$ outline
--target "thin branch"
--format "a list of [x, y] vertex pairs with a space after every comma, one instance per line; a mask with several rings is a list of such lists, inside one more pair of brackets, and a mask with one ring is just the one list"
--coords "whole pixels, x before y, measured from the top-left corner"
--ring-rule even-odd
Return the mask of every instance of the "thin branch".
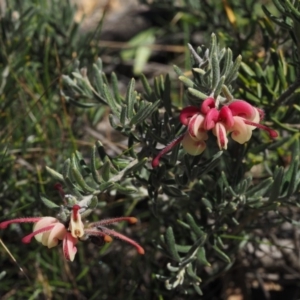
[[294, 83], [289, 86], [287, 90], [283, 92], [277, 100], [275, 100], [275, 106], [272, 108], [274, 109], [278, 108], [278, 106], [285, 104], [286, 101], [292, 96], [296, 89], [300, 87], [300, 78], [297, 78], [297, 79]]

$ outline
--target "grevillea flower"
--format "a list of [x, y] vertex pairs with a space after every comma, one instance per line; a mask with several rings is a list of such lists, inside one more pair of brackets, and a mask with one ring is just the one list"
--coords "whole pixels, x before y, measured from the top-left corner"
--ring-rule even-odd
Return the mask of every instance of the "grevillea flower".
[[228, 139], [226, 134], [231, 134], [232, 139], [241, 144], [248, 142], [252, 135], [252, 131], [256, 128], [260, 128], [268, 132], [271, 138], [276, 138], [278, 135], [276, 131], [271, 129], [266, 126], [259, 123], [263, 118], [264, 114], [262, 110], [251, 105], [243, 100], [235, 100], [223, 106], [219, 109], [214, 98], [210, 97], [205, 99], [200, 107], [190, 106], [183, 109], [180, 114], [180, 122], [187, 127], [187, 131], [183, 134], [174, 140], [162, 150], [152, 161], [152, 166], [155, 167], [159, 164], [159, 159], [176, 145], [181, 142], [186, 152], [192, 155], [199, 155], [205, 150], [206, 146], [205, 142], [208, 138], [207, 132], [211, 130], [213, 134], [217, 137], [217, 143], [220, 149], [227, 149]]
[[36, 240], [49, 248], [56, 247], [61, 240], [62, 242], [63, 252], [66, 259], [73, 262], [77, 249], [75, 246], [79, 240], [85, 240], [91, 236], [97, 236], [102, 238], [106, 242], [111, 242], [112, 240], [111, 235], [127, 242], [134, 246], [137, 250], [139, 254], [144, 254], [144, 249], [134, 241], [127, 237], [113, 230], [106, 228], [106, 225], [108, 225], [123, 221], [127, 221], [128, 223], [133, 224], [137, 222], [137, 219], [133, 217], [123, 217], [104, 220], [88, 224], [86, 229], [84, 226], [79, 211], [81, 207], [78, 205], [73, 205], [69, 221], [65, 224], [53, 217], [39, 217], [21, 218], [5, 221], [0, 223], [0, 229], [5, 229], [8, 225], [18, 223], [34, 223], [33, 232], [22, 239], [22, 243], [29, 243], [34, 236]]

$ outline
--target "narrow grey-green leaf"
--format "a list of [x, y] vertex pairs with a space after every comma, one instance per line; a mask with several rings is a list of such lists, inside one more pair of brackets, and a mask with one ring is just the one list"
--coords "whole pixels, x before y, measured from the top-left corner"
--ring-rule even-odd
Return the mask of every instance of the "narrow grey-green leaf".
[[107, 102], [111, 109], [115, 116], [116, 115], [118, 117], [120, 116], [120, 112], [121, 108], [120, 107], [114, 99], [112, 95], [111, 94], [110, 90], [109, 90], [107, 85], [105, 83], [103, 87], [104, 91], [104, 95], [107, 101]]
[[120, 123], [124, 126], [126, 125], [127, 117], [126, 119], [128, 112], [128, 107], [126, 105], [122, 105], [121, 108], [120, 119]]
[[252, 77], [254, 77], [256, 75], [254, 71], [246, 64], [243, 62], [241, 63], [241, 67], [247, 74], [248, 75]]
[[52, 201], [46, 198], [46, 196], [45, 196], [41, 194], [40, 193], [40, 197], [45, 206], [47, 206], [47, 207], [52, 209], [53, 208], [59, 208], [60, 206], [56, 204]]
[[78, 107], [83, 108], [91, 108], [97, 106], [99, 106], [99, 103], [93, 102], [95, 103], [83, 103], [75, 100], [70, 97], [67, 96], [65, 97], [67, 101], [68, 102]]
[[62, 181], [64, 180], [63, 175], [57, 172], [51, 168], [47, 166], [46, 165], [46, 170], [50, 175], [53, 178], [60, 181], [60, 182], [64, 182]]
[[203, 197], [202, 196], [201, 201], [206, 208], [206, 210], [210, 213], [212, 212], [213, 208], [212, 204], [211, 203], [207, 198]]
[[204, 247], [200, 247], [197, 254], [197, 258], [199, 262], [205, 266], [211, 266], [211, 264], [207, 261], [205, 248]]
[[84, 193], [93, 193], [95, 190], [91, 187], [87, 185], [83, 177], [80, 172], [76, 167], [72, 166], [71, 169], [73, 176], [73, 177], [76, 181], [77, 185], [80, 186]]
[[224, 85], [223, 85], [225, 81], [225, 76], [222, 76], [217, 84], [216, 88], [215, 86], [214, 95], [215, 100], [218, 97], [222, 90]]
[[65, 160], [63, 167], [62, 174], [64, 179], [68, 177], [69, 177], [70, 171], [71, 161], [72, 160], [69, 159]]
[[174, 70], [177, 75], [179, 76], [183, 75], [183, 73], [181, 69], [175, 65], [173, 65]]
[[231, 263], [231, 259], [221, 250], [215, 245], [212, 246], [212, 247], [215, 251], [216, 255], [225, 262], [227, 263]]
[[145, 157], [139, 161], [134, 165], [130, 168], [127, 169], [124, 174], [128, 174], [136, 172], [141, 170], [141, 168], [145, 165], [148, 160], [148, 157]]
[[216, 53], [215, 52], [212, 56], [211, 62], [212, 66], [212, 88], [215, 89], [218, 84], [220, 80], [220, 68], [218, 58]]
[[195, 231], [193, 232], [198, 236], [196, 237], [200, 237], [204, 235], [205, 235], [205, 234], [196, 223], [194, 219], [191, 214], [187, 213], [186, 217], [188, 225], [190, 226], [191, 230]]
[[114, 186], [115, 189], [119, 192], [126, 195], [129, 195], [137, 192], [137, 189], [133, 187], [131, 187], [123, 186], [117, 183], [115, 183]]
[[115, 99], [118, 104], [121, 104], [122, 102], [122, 98], [119, 92], [118, 81], [118, 79], [115, 73], [113, 72], [112, 71], [111, 78], [111, 82], [113, 94]]
[[94, 180], [97, 184], [100, 184], [101, 182], [101, 178], [97, 170], [97, 166], [96, 159], [97, 148], [95, 144], [92, 148], [91, 163], [91, 168], [92, 176]]
[[190, 88], [194, 88], [194, 82], [190, 79], [185, 76], [181, 75], [183, 76], [180, 76], [178, 77], [180, 81], [182, 81], [186, 87]]
[[247, 191], [246, 191], [245, 195], [249, 196], [250, 197], [258, 197], [263, 196], [267, 193], [270, 188], [270, 187], [274, 181], [274, 179], [270, 177], [271, 178], [268, 178], [259, 183]]
[[178, 262], [180, 262], [180, 257], [176, 249], [175, 239], [172, 227], [168, 227], [166, 231], [165, 237], [165, 241], [168, 248], [169, 253], [171, 254], [172, 258]]
[[100, 184], [99, 189], [102, 193], [103, 192], [109, 189], [112, 189], [114, 187], [114, 183], [112, 182], [104, 182]]
[[162, 100], [164, 104], [164, 106], [166, 110], [171, 117], [172, 113], [172, 108], [171, 91], [171, 83], [169, 75], [167, 74], [165, 78], [164, 85], [164, 89], [163, 93]]
[[232, 60], [232, 53], [231, 49], [227, 49], [224, 57], [224, 62], [221, 73], [221, 76], [227, 76], [228, 74], [228, 72], [230, 69], [232, 63], [233, 65]]
[[271, 188], [269, 199], [269, 202], [273, 202], [277, 201], [277, 200], [280, 195], [280, 193], [282, 185], [284, 175], [284, 171], [282, 167], [280, 167], [275, 170], [273, 178], [274, 178], [274, 182]]
[[94, 83], [96, 90], [97, 91], [99, 95], [103, 96], [104, 94], [104, 84], [102, 76], [102, 72], [101, 71], [96, 64], [93, 65], [94, 75]]
[[188, 88], [188, 92], [192, 95], [200, 99], [201, 100], [206, 100], [204, 99], [208, 98], [208, 96], [201, 92], [193, 88]]
[[242, 61], [242, 57], [240, 54], [236, 59], [234, 63], [233, 64], [232, 68], [229, 70], [228, 75], [227, 75], [225, 80], [225, 84], [229, 84], [237, 77], [238, 71]]
[[102, 179], [105, 181], [109, 181], [110, 175], [110, 168], [111, 166], [110, 161], [106, 160], [105, 161], [102, 167], [101, 168], [100, 173], [101, 171]]
[[148, 100], [150, 100], [152, 93], [153, 93], [148, 81], [144, 74], [141, 74], [140, 76], [142, 83], [143, 86], [145, 91], [148, 98]]
[[134, 106], [136, 99], [136, 95], [134, 90], [135, 86], [135, 80], [132, 78], [128, 85], [125, 99], [127, 106], [127, 117], [129, 120], [133, 117], [134, 113]]
[[138, 111], [133, 117], [131, 120], [130, 124], [138, 124], [144, 121], [153, 114], [154, 111], [157, 110], [160, 104], [160, 100], [158, 100], [152, 104], [148, 103], [145, 102], [145, 107], [142, 107], [144, 108], [138, 110]]

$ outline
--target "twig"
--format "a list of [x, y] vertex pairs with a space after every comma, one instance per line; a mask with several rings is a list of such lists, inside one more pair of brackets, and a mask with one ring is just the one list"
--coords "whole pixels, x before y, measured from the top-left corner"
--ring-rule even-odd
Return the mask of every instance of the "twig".
[[300, 78], [297, 78], [297, 79], [293, 84], [289, 86], [287, 90], [286, 90], [281, 94], [277, 100], [275, 100], [275, 106], [272, 108], [275, 109], [280, 105], [284, 104], [292, 95], [295, 91], [296, 89], [300, 87]]

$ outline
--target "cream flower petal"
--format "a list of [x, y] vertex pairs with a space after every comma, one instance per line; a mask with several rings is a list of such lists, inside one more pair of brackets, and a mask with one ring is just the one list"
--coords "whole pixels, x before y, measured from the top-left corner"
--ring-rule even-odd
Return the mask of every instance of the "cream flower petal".
[[63, 240], [67, 232], [66, 228], [65, 227], [62, 223], [57, 223], [54, 227], [50, 232], [49, 236], [48, 237], [47, 244], [48, 248], [50, 248], [54, 247], [58, 244], [59, 240]]
[[192, 138], [188, 132], [187, 132], [184, 137], [182, 141], [182, 145], [186, 152], [191, 155], [195, 156], [200, 154], [204, 151], [206, 147], [206, 143], [202, 140], [196, 140], [192, 139]]
[[[33, 231], [35, 231], [48, 226], [54, 223], [58, 222], [58, 220], [56, 218], [52, 217], [42, 217], [41, 220], [36, 223], [33, 227]], [[34, 236], [37, 241], [42, 243], [42, 239], [44, 234], [47, 233], [49, 234], [49, 232], [44, 232], [46, 233], [41, 233]]]
[[41, 242], [44, 246], [47, 246], [48, 244], [48, 242], [50, 234], [51, 231], [47, 231], [47, 232], [42, 233], [42, 237]]
[[233, 133], [231, 135], [232, 139], [241, 144], [243, 144], [248, 141], [249, 141], [252, 135], [252, 126], [245, 124], [244, 119], [240, 117], [236, 117], [235, 115], [234, 120], [235, 121], [234, 125], [231, 130], [232, 132]]
[[83, 236], [84, 234], [84, 227], [83, 223], [81, 219], [81, 215], [77, 212], [76, 213], [76, 218], [75, 220], [74, 216], [73, 212], [72, 212], [69, 225], [69, 230], [70, 230], [73, 237], [75, 238], [79, 238]]
[[203, 140], [207, 140], [208, 138], [207, 132], [204, 128], [204, 120], [205, 120], [204, 116], [199, 114], [200, 115], [197, 115], [193, 124], [192, 129], [193, 135], [191, 135], [192, 138], [198, 140], [196, 141]]

